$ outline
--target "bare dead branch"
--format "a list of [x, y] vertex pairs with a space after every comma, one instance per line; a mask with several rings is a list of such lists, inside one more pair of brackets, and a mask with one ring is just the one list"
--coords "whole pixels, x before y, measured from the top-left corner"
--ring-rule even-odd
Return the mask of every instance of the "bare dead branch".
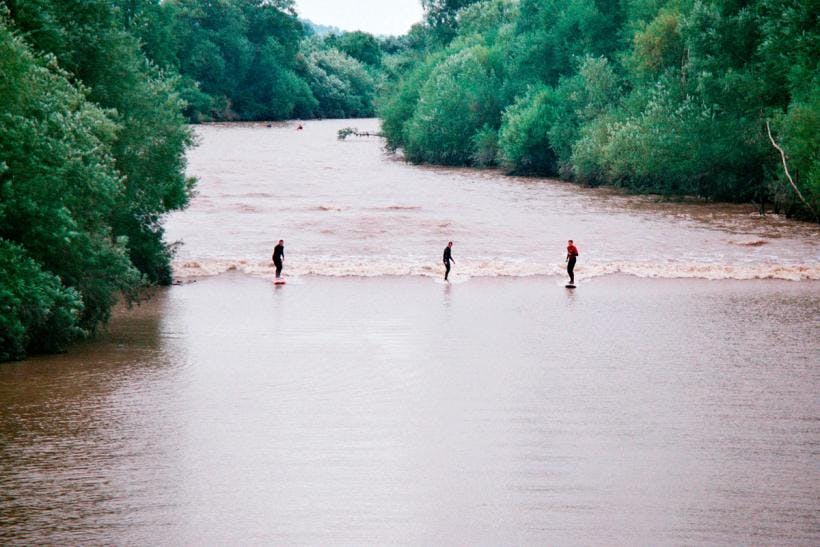
[[771, 131], [769, 121], [766, 119], [766, 125], [769, 138], [773, 146], [777, 149], [780, 154], [784, 171], [789, 183], [800, 200], [807, 208], [810, 211], [816, 215], [816, 213], [813, 208], [804, 197], [793, 180], [788, 169], [785, 152], [776, 142], [773, 137]]
[[351, 127], [346, 127], [337, 131], [337, 136], [339, 140], [344, 140], [348, 136], [352, 135], [357, 137], [370, 136], [383, 137], [384, 135], [380, 132], [373, 133], [371, 132], [360, 132], [357, 128]]

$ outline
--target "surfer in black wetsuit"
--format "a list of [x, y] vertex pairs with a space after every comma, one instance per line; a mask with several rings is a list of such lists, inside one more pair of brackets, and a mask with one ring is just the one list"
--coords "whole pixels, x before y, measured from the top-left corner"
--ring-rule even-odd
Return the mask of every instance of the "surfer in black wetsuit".
[[283, 266], [284, 254], [284, 240], [279, 240], [273, 251], [272, 259], [276, 268], [276, 279], [280, 278]]
[[455, 262], [451, 254], [451, 249], [454, 242], [450, 241], [447, 246], [444, 250], [443, 255], [443, 262], [446, 269], [444, 279], [446, 281], [448, 281], [448, 277], [450, 270], [450, 262]]
[[573, 240], [568, 240], [567, 252], [567, 256], [566, 260], [567, 264], [567, 272], [570, 278], [569, 285], [574, 285], [574, 269], [576, 262], [577, 257], [579, 254], [578, 249], [574, 245]]

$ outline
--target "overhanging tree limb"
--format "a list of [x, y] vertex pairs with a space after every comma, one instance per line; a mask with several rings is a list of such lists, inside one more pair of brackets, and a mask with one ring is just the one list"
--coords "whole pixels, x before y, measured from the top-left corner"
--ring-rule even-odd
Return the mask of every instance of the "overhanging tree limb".
[[767, 133], [771, 143], [779, 152], [781, 157], [783, 168], [786, 176], [791, 186], [800, 200], [807, 208], [810, 211], [816, 215], [816, 212], [804, 197], [792, 178], [789, 172], [786, 160], [786, 156], [784, 150], [777, 144], [772, 135], [769, 122], [770, 121], [766, 120]]

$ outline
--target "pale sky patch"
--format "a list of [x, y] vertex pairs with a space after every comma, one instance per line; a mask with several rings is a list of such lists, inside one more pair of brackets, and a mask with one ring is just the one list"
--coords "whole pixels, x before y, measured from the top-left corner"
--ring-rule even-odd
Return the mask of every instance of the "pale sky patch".
[[349, 31], [360, 30], [377, 35], [400, 35], [406, 33], [413, 24], [421, 21], [423, 13], [420, 0], [296, 0], [296, 9], [300, 16], [318, 24], [333, 26]]

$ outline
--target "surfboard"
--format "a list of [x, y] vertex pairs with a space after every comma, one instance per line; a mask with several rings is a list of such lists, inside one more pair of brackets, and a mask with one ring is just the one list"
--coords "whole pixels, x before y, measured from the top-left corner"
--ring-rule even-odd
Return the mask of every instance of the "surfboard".
[[565, 285], [566, 288], [572, 289], [576, 288], [576, 285], [570, 284]]

